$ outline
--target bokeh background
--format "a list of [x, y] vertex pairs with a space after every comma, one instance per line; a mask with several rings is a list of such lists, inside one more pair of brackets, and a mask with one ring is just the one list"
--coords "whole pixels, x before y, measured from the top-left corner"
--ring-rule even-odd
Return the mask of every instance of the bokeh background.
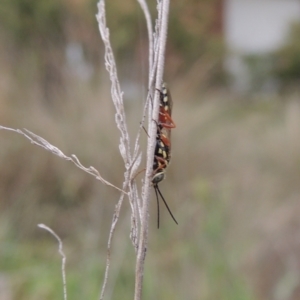
[[[299, 88], [300, 68], [300, 27], [295, 17], [298, 7], [292, 0], [267, 0], [268, 8], [258, 5], [260, 16], [247, 0], [186, 0], [172, 1], [166, 60], [165, 79], [170, 86], [174, 105], [173, 118], [177, 126], [172, 133], [172, 161], [166, 179], [160, 187], [179, 223], [175, 225], [162, 205], [160, 230], [156, 229], [156, 205], [153, 192], [150, 216], [151, 225], [144, 285], [144, 299], [255, 300], [279, 300], [300, 299], [300, 112]], [[76, 154], [85, 166], [94, 165], [107, 180], [120, 187], [124, 170], [118, 148], [119, 135], [114, 123], [114, 109], [110, 97], [109, 78], [104, 68], [103, 49], [95, 17], [96, 0], [0, 0], [0, 124], [7, 127], [26, 128], [40, 135], [69, 155]], [[67, 285], [70, 299], [98, 299], [105, 266], [107, 240], [112, 216], [119, 194], [69, 163], [31, 144], [20, 135], [1, 130], [0, 135], [0, 300], [62, 299], [62, 284], [57, 244], [53, 237], [36, 226], [42, 222], [54, 229], [62, 238], [67, 256]], [[124, 91], [127, 119], [133, 141], [139, 126], [147, 82], [147, 35], [143, 15], [138, 4], [132, 0], [107, 2], [107, 18], [117, 62], [121, 86]], [[130, 208], [125, 201], [113, 243], [112, 268], [106, 299], [132, 299], [134, 290], [135, 253], [129, 238]], [[276, 38], [266, 46], [260, 47], [264, 31]], [[276, 15], [275, 11], [284, 12], [286, 7], [295, 14]], [[155, 1], [149, 1], [150, 8], [155, 16]], [[271, 10], [278, 4], [280, 9]]]

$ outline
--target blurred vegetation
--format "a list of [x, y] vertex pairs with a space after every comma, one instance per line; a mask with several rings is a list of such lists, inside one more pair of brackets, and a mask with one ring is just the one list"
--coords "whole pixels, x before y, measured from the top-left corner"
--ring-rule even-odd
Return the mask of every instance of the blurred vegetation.
[[300, 33], [300, 22], [292, 24], [288, 38], [286, 44], [274, 54], [274, 61], [275, 63], [273, 73], [279, 80], [283, 88], [293, 88], [299, 86], [300, 78], [300, 43], [299, 39]]
[[[215, 19], [213, 8], [219, 1], [177, 1], [172, 7], [166, 67], [175, 104], [174, 119], [177, 125], [172, 137], [172, 162], [165, 180], [160, 187], [178, 221], [178, 227], [173, 223], [166, 210], [161, 211], [161, 230], [156, 230], [156, 208], [153, 200], [150, 215], [151, 226], [145, 277], [144, 299], [225, 299], [232, 300], [299, 299], [299, 252], [298, 234], [300, 226], [299, 216], [300, 142], [300, 107], [298, 94], [284, 94], [281, 98], [273, 97], [237, 98], [215, 84], [224, 80], [220, 66], [224, 50]], [[45, 1], [3, 0], [0, 7], [0, 125], [28, 129], [42, 136], [67, 154], [76, 154], [85, 166], [93, 165], [109, 181], [120, 187], [124, 170], [118, 148], [119, 135], [114, 123], [114, 109], [110, 101], [108, 77], [103, 71], [102, 47], [95, 18], [96, 1]], [[0, 136], [0, 300], [56, 299], [62, 296], [60, 264], [56, 241], [46, 232], [36, 227], [38, 223], [44, 223], [52, 228], [63, 238], [67, 261], [67, 280], [70, 299], [97, 299], [102, 282], [106, 256], [106, 244], [112, 215], [119, 193], [103, 185], [71, 164], [36, 147], [20, 136], [4, 130]], [[147, 61], [144, 19], [136, 2], [109, 1], [107, 5], [109, 26], [121, 72], [121, 85], [129, 79], [137, 84], [126, 101], [126, 110], [131, 134], [135, 133], [139, 124], [144, 93], [140, 85], [147, 75], [141, 70]], [[129, 205], [125, 203], [113, 243], [111, 280], [108, 287], [107, 299], [131, 299], [133, 294], [135, 255], [129, 240]], [[12, 295], [3, 297], [5, 289]]]
[[300, 64], [300, 44], [299, 40], [300, 30], [300, 22], [293, 22], [290, 26], [284, 45], [274, 52], [259, 54], [252, 54], [242, 55], [241, 58], [247, 73], [248, 78], [246, 78], [248, 86], [246, 92], [253, 96], [254, 93], [269, 92], [278, 93], [276, 92], [290, 93], [294, 92], [299, 94]]
[[[87, 78], [97, 85], [99, 81], [99, 73], [103, 70], [101, 42], [95, 17], [96, 9], [96, 0], [72, 1], [68, 0], [60, 1], [3, 0], [0, 9], [0, 30], [2, 45], [2, 56], [6, 53], [6, 60], [15, 71], [22, 84], [28, 85], [28, 80], [36, 81], [41, 89], [41, 97], [49, 104], [59, 100], [60, 94], [65, 92], [65, 86], [73, 70], [70, 64], [80, 69], [82, 77], [82, 68], [88, 69]], [[198, 3], [194, 0], [189, 0], [189, 4], [185, 1], [178, 1], [172, 6], [170, 18], [170, 32], [168, 41], [166, 73], [176, 76], [183, 72], [187, 72], [199, 60], [203, 57], [205, 61], [216, 66], [213, 71], [206, 74], [210, 81], [214, 78], [218, 81], [224, 75], [221, 66], [221, 59], [224, 53], [224, 49], [217, 20], [217, 15], [214, 11], [220, 0], [210, 0]], [[124, 3], [120, 0], [107, 2], [107, 21], [110, 29], [112, 42], [119, 67], [120, 74], [131, 80], [136, 81], [146, 78], [148, 56], [147, 43], [147, 33], [143, 15], [137, 2], [133, 0]], [[155, 12], [155, 3], [150, 2], [150, 9]], [[140, 70], [128, 72], [128, 70]]]

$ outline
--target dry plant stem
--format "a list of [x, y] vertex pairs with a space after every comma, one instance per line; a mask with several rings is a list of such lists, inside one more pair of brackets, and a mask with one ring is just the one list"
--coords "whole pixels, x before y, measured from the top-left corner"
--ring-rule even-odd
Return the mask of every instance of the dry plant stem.
[[122, 194], [115, 208], [115, 212], [114, 213], [111, 227], [108, 240], [107, 249], [106, 267], [105, 271], [104, 278], [99, 299], [102, 300], [104, 297], [105, 289], [107, 284], [109, 271], [110, 267], [111, 246], [112, 240], [115, 230], [119, 217], [119, 215], [123, 200], [124, 200], [124, 194]]
[[[130, 152], [130, 141], [126, 123], [125, 112], [123, 102], [123, 96], [117, 76], [117, 71], [114, 57], [109, 37], [109, 30], [106, 25], [105, 8], [105, 0], [100, 0], [98, 3], [98, 13], [96, 16], [98, 23], [100, 34], [104, 44], [105, 50], [105, 66], [109, 74], [111, 82], [111, 93], [116, 112], [115, 118], [117, 126], [121, 134], [119, 147], [121, 155], [124, 161], [126, 170], [124, 174], [124, 178], [123, 189], [125, 190], [129, 189], [128, 195], [132, 211], [132, 220], [136, 220], [139, 214], [135, 213], [140, 210], [136, 190], [135, 182], [132, 183], [131, 176], [139, 167], [141, 160], [141, 155], [138, 154], [139, 146], [137, 142], [135, 146], [133, 159]], [[120, 211], [124, 198], [124, 194], [122, 194], [115, 209], [112, 222], [107, 248], [107, 259], [103, 285], [101, 290], [100, 299], [103, 299], [105, 290], [107, 283], [110, 264], [111, 243], [119, 217]], [[133, 221], [132, 223], [131, 238], [136, 248], [137, 243], [136, 241], [138, 234], [137, 222]]]
[[47, 226], [43, 224], [38, 224], [38, 228], [39, 227], [46, 230], [52, 235], [56, 238], [59, 244], [59, 250], [58, 248], [59, 253], [62, 257], [62, 272], [63, 288], [64, 300], [67, 300], [67, 293], [66, 276], [65, 269], [66, 261], [66, 257], [63, 251], [63, 245], [62, 241], [58, 235], [50, 228]]
[[114, 57], [109, 37], [109, 30], [106, 25], [105, 8], [105, 0], [100, 0], [98, 3], [98, 13], [96, 16], [98, 22], [100, 34], [105, 46], [105, 66], [110, 76], [111, 84], [111, 92], [112, 98], [116, 111], [115, 118], [117, 126], [121, 134], [119, 149], [125, 164], [126, 169], [128, 169], [130, 165], [131, 159], [130, 148], [130, 144], [126, 121], [124, 106], [123, 101], [123, 94], [121, 90], [117, 75], [117, 71]]
[[[131, 217], [131, 225], [130, 238], [135, 249], [136, 254], [138, 250], [138, 241], [140, 224], [141, 216], [141, 207], [139, 201], [137, 203], [133, 203], [133, 208], [131, 208], [135, 210], [135, 214], [132, 214]], [[132, 189], [133, 190], [135, 194], [134, 197], [139, 200], [138, 195], [138, 191], [136, 185], [134, 185]], [[137, 215], [138, 217], [138, 218], [136, 217]]]
[[152, 119], [150, 125], [150, 132], [149, 130], [150, 138], [148, 139], [147, 154], [147, 165], [143, 197], [143, 205], [140, 235], [136, 265], [136, 272], [135, 293], [134, 300], [142, 300], [142, 287], [144, 271], [144, 266], [147, 248], [148, 238], [148, 224], [149, 214], [148, 214], [150, 198], [150, 192], [152, 175], [152, 171], [156, 139], [156, 135], [159, 106], [159, 90], [161, 86], [163, 75], [165, 51], [166, 43], [169, 8], [169, 0], [163, 0], [160, 5], [162, 10], [161, 17], [158, 21], [160, 25], [159, 39], [158, 60], [156, 76], [155, 75], [156, 81], [154, 103], [152, 114]]
[[[162, 22], [160, 22], [159, 26], [160, 24], [159, 46], [158, 55], [158, 59], [156, 77], [156, 85], [155, 87], [157, 100], [156, 98], [157, 110], [156, 112], [155, 110], [155, 116], [156, 116], [155, 120], [157, 121], [158, 114], [159, 100], [159, 92], [157, 92], [161, 89], [161, 85], [163, 81], [164, 64], [165, 60], [165, 52], [167, 36], [168, 25], [169, 5], [169, 0], [166, 0], [162, 1], [162, 12], [161, 10], [162, 18], [157, 20]], [[155, 130], [156, 128], [156, 124], [158, 123], [155, 123]]]
[[153, 29], [151, 17], [148, 6], [145, 0], [136, 0], [138, 1], [145, 16], [147, 27], [149, 43], [149, 68], [148, 89], [148, 93], [146, 101], [144, 108], [143, 115], [140, 128], [136, 139], [136, 145], [139, 141], [140, 136], [140, 132], [144, 124], [146, 115], [146, 112], [148, 108], [150, 100], [153, 99], [153, 94], [151, 91], [151, 87], [153, 87], [155, 68], [153, 68], [154, 54], [154, 50], [153, 33], [152, 31]]
[[154, 81], [156, 78], [157, 73], [156, 75], [159, 53], [159, 49], [160, 33], [160, 27], [162, 16], [162, 4], [159, 2], [157, 6], [158, 12], [158, 18], [155, 23], [155, 31], [153, 35], [154, 36], [153, 47], [154, 51], [153, 52], [154, 56], [153, 63], [153, 67], [154, 68], [150, 69], [150, 87], [153, 87]]
[[79, 168], [87, 173], [91, 174], [92, 175], [98, 180], [105, 184], [114, 188], [126, 194], [127, 194], [125, 191], [117, 187], [104, 179], [96, 169], [92, 166], [91, 166], [87, 168], [83, 166], [79, 160], [76, 155], [72, 154], [71, 156], [67, 156], [58, 148], [49, 143], [48, 141], [26, 129], [23, 129], [23, 130], [6, 127], [0, 125], [0, 130], [6, 130], [15, 132], [22, 135], [31, 141], [31, 143], [41, 147], [55, 155], [59, 156], [61, 158], [72, 162]]
[[[154, 50], [153, 43], [152, 22], [150, 12], [147, 4], [145, 0], [137, 0], [139, 3], [144, 14], [146, 22], [148, 34], [149, 44], [149, 54], [148, 52], [149, 58], [149, 73], [150, 75], [150, 70], [154, 69], [153, 68], [153, 60], [154, 56], [153, 51]], [[142, 118], [135, 142], [135, 149], [134, 156], [138, 154], [136, 152], [139, 148], [139, 144], [141, 131], [144, 125], [146, 114], [147, 108], [148, 110], [150, 100], [153, 95], [150, 92], [151, 86], [153, 86], [153, 83], [154, 77], [149, 75], [148, 81], [148, 95], [145, 104]], [[137, 190], [136, 192], [136, 199], [138, 199], [137, 204], [137, 209], [139, 213], [139, 218], [138, 220], [132, 216], [132, 223], [137, 222], [137, 221], [142, 219], [141, 206], [138, 196]], [[131, 239], [137, 252], [137, 248], [138, 250], [137, 243], [136, 234], [138, 234], [138, 232], [133, 233], [132, 231], [131, 234]], [[131, 178], [135, 178], [135, 173], [133, 172], [132, 171]], [[132, 225], [132, 229], [134, 228]], [[139, 226], [136, 227], [139, 228]]]
[[[122, 267], [124, 264], [124, 259], [125, 261], [128, 254], [127, 251], [128, 247], [130, 247], [127, 242], [128, 237], [127, 235], [122, 233], [123, 232], [119, 232], [117, 238], [115, 238], [113, 244], [118, 253], [117, 254], [113, 256], [112, 262], [110, 267], [111, 271], [110, 270], [111, 274], [109, 277], [109, 289], [108, 287], [105, 293], [105, 299], [113, 299], [115, 294], [114, 290], [118, 289], [119, 285], [119, 281], [120, 275], [122, 272]], [[124, 213], [124, 217], [120, 220], [119, 219], [118, 226], [121, 228], [127, 228], [129, 216], [130, 216], [131, 212], [130, 210], [126, 210], [126, 212], [122, 211]]]
[[[102, 300], [104, 299], [104, 295], [108, 280], [109, 271], [110, 269], [111, 249], [112, 240], [116, 227], [119, 217], [122, 204], [123, 203], [125, 194], [124, 193], [120, 195], [120, 198], [116, 206], [115, 205], [115, 210], [113, 216], [111, 227], [108, 240], [107, 249], [107, 254], [106, 265], [103, 283], [102, 286], [99, 299]], [[123, 186], [123, 189], [127, 189], [130, 184], [130, 178], [126, 179], [125, 179]], [[132, 228], [132, 232], [131, 234], [135, 233], [134, 240], [136, 240], [137, 232], [136, 234], [137, 228]], [[134, 216], [134, 213], [132, 213], [132, 216]]]
[[[145, 16], [147, 27], [149, 43], [149, 70], [152, 70], [153, 64], [153, 43], [152, 28], [152, 24], [151, 17], [148, 6], [145, 0], [136, 0], [138, 1]], [[150, 77], [149, 75], [148, 82], [148, 87], [150, 90], [151, 84]]]

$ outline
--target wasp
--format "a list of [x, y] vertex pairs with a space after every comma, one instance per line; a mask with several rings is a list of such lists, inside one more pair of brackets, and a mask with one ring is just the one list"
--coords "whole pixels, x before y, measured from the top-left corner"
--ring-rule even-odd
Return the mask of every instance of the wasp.
[[159, 188], [158, 183], [164, 179], [166, 170], [170, 162], [171, 156], [171, 129], [176, 127], [175, 122], [171, 119], [172, 107], [172, 99], [169, 90], [164, 82], [162, 86], [162, 91], [160, 91], [160, 101], [159, 114], [156, 138], [156, 144], [154, 156], [153, 167], [153, 174], [152, 181], [156, 196], [157, 201], [158, 213], [158, 229], [159, 227], [159, 218], [160, 214], [159, 203], [159, 196], [161, 197], [167, 209], [175, 223], [178, 224]]

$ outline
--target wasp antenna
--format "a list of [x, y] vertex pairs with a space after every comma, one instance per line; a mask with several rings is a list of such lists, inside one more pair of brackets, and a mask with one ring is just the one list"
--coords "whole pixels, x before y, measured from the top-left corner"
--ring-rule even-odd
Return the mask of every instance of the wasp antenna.
[[154, 186], [156, 196], [157, 204], [157, 227], [159, 230], [160, 220], [160, 209], [159, 204], [158, 191], [157, 193], [158, 188], [157, 184], [155, 185]]
[[163, 201], [165, 205], [169, 212], [169, 213], [176, 224], [178, 225], [178, 223], [171, 211], [161, 192], [160, 191], [160, 190], [157, 184], [156, 185], [155, 191], [156, 190], [157, 190]]

